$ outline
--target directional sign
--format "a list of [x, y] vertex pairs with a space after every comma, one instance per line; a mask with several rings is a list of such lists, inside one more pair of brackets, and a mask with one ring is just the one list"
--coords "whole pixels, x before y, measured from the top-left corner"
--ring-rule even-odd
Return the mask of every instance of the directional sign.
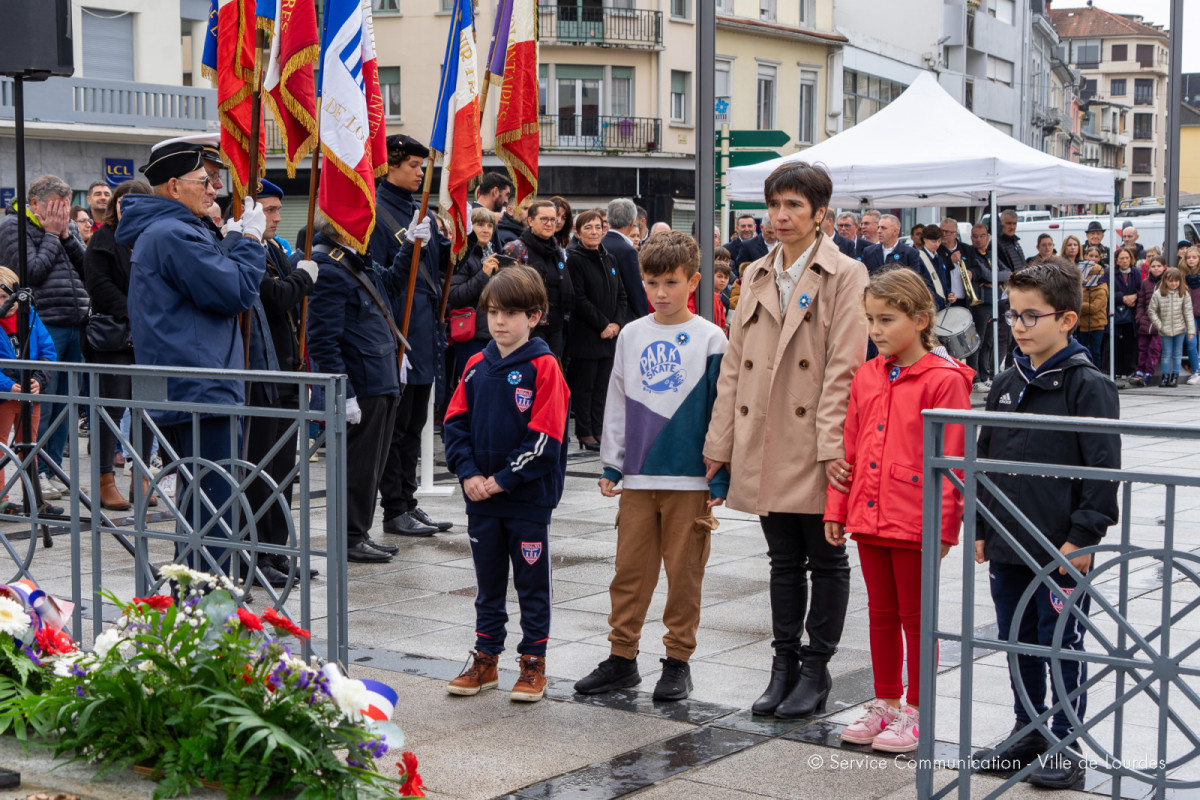
[[778, 130], [734, 130], [730, 132], [730, 147], [747, 147], [753, 148], [784, 147], [790, 142], [790, 137], [786, 132]]
[[746, 151], [740, 150], [729, 153], [729, 163], [730, 167], [738, 167], [756, 164], [775, 159], [780, 157], [780, 153], [770, 150], [750, 150]]

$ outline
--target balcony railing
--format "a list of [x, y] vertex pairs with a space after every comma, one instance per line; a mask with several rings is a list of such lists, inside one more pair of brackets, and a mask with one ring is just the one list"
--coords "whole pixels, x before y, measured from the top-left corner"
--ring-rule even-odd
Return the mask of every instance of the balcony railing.
[[[126, 128], [157, 128], [204, 131], [216, 126], [217, 118], [216, 90], [111, 80], [73, 78], [52, 78], [44, 82], [25, 84], [25, 119], [30, 122], [70, 123], [115, 126]], [[0, 119], [12, 119], [14, 115], [12, 80], [4, 77], [0, 82]]]
[[541, 148], [547, 150], [567, 150], [605, 152], [642, 153], [657, 152], [661, 149], [661, 120], [657, 118], [647, 118], [612, 116], [579, 115], [549, 115], [540, 117]]
[[655, 49], [663, 48], [662, 12], [640, 9], [582, 7], [578, 5], [557, 5], [539, 4], [538, 9], [540, 39], [543, 43]]

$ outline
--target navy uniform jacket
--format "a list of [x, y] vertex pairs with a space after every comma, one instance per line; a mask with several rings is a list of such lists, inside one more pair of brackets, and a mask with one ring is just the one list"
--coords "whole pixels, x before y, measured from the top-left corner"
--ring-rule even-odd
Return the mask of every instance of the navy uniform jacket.
[[386, 300], [387, 282], [368, 258], [338, 244], [320, 234], [315, 234], [314, 244], [334, 248], [329, 255], [314, 249], [313, 258], [319, 265], [320, 275], [310, 297], [307, 344], [312, 371], [348, 375], [347, 397], [398, 396], [400, 391], [397, 344], [384, 316], [368, 293], [350, 271], [354, 270], [373, 282], [381, 297]]
[[[923, 278], [930, 292], [934, 296], [935, 304], [940, 309], [942, 305], [932, 282], [917, 251], [910, 246], [898, 241], [895, 247], [887, 258], [887, 266], [901, 265], [914, 270]], [[869, 246], [861, 259], [870, 274], [874, 274], [885, 266], [883, 243], [876, 243]]]
[[833, 241], [843, 253], [851, 258], [857, 258], [856, 251], [857, 249], [855, 240], [848, 239], [842, 236], [836, 231], [835, 231], [832, 237]]
[[766, 244], [760, 234], [750, 239], [740, 241], [737, 252], [734, 255], [733, 264], [740, 268], [743, 264], [756, 261], [769, 253], [769, 248]]
[[[441, 296], [445, 271], [449, 266], [451, 242], [439, 234], [434, 214], [426, 213], [433, 232], [431, 240], [423, 245], [407, 338], [410, 348], [408, 355], [410, 363], [406, 383], [413, 385], [427, 385], [444, 381], [444, 352], [446, 345], [444, 328], [439, 319]], [[367, 250], [372, 259], [386, 274], [389, 290], [384, 296], [390, 300], [391, 312], [398, 327], [402, 323], [407, 293], [408, 273], [411, 265], [412, 247], [403, 236], [419, 207], [419, 198], [384, 181], [377, 184], [377, 202], [400, 227], [395, 231], [390, 228], [391, 223], [384, 214], [377, 213], [376, 224]]]
[[628, 306], [628, 321], [649, 315], [649, 305], [641, 275], [640, 264], [637, 251], [617, 232], [610, 230], [602, 238], [602, 246], [616, 261], [618, 272], [624, 285]]
[[862, 237], [858, 237], [855, 242], [855, 252], [854, 257], [858, 260], [862, 261], [866, 250], [875, 244]]
[[[132, 194], [123, 199], [123, 214], [116, 232], [117, 242], [133, 248], [128, 296], [128, 307], [136, 364], [206, 368], [217, 372], [244, 369], [243, 343], [237, 315], [255, 305], [265, 268], [265, 252], [260, 242], [232, 235], [223, 251], [202, 221], [179, 201], [155, 195]], [[242, 381], [213, 379], [168, 379], [168, 399], [174, 401], [242, 405], [245, 399]], [[150, 412], [162, 424], [177, 424], [188, 421], [187, 413]]]

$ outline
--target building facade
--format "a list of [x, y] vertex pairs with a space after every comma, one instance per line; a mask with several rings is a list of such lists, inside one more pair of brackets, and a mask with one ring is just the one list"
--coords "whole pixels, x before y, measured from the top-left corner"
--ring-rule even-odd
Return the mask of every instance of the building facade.
[[1181, 108], [1180, 159], [1180, 194], [1200, 194], [1200, 108], [1184, 103]]
[[[92, 181], [106, 179], [113, 185], [136, 174], [136, 167], [144, 164], [150, 145], [164, 138], [217, 129], [216, 92], [208, 88], [197, 89], [184, 85], [190, 66], [184, 58], [185, 43], [194, 29], [202, 35], [209, 11], [208, 0], [72, 0], [75, 75], [25, 84], [26, 182], [43, 173], [59, 174], [80, 196]], [[0, 196], [5, 202], [15, 194], [15, 128], [10, 79], [4, 77], [0, 97]]]
[[[1052, 9], [1050, 16], [1061, 42], [1064, 58], [1080, 71], [1083, 80], [1081, 98], [1090, 110], [1093, 101], [1129, 107], [1128, 116], [1129, 128], [1125, 153], [1124, 164], [1129, 176], [1120, 187], [1120, 199], [1160, 196], [1165, 192], [1168, 38], [1161, 28], [1147, 23], [1140, 16], [1114, 14], [1095, 7]], [[1104, 116], [1112, 105], [1096, 105], [1104, 110], [1098, 123], [1104, 128]]]
[[1080, 126], [1081, 116], [1078, 98], [1080, 72], [1062, 59], [1060, 40], [1049, 17], [1048, 4], [1045, 0], [1030, 0], [1030, 36], [1028, 73], [1029, 79], [1029, 100], [1026, 110], [1029, 120], [1026, 130], [1025, 143], [1046, 153], [1074, 162], [1080, 161], [1082, 139]]

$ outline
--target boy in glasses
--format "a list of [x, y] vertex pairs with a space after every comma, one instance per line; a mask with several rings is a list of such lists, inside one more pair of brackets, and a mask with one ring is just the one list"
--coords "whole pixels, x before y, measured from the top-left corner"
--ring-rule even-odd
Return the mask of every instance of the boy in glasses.
[[[978, 513], [976, 519], [976, 562], [989, 562], [990, 584], [1000, 639], [1082, 651], [1084, 628], [1070, 608], [1073, 602], [1084, 615], [1089, 612], [1090, 596], [1071, 597], [1077, 583], [1073, 572], [1088, 573], [1093, 556], [1073, 554], [1080, 549], [1096, 545], [1118, 518], [1117, 483], [1103, 481], [1012, 475], [997, 470], [987, 476], [1073, 566], [1051, 569], [1052, 586], [1037, 576], [1022, 557], [1022, 551], [1043, 567], [1055, 558], [994, 496], [980, 488], [980, 501], [1009, 535], [1003, 535]], [[1094, 366], [1085, 348], [1071, 337], [1082, 307], [1082, 281], [1078, 267], [1058, 256], [1038, 257], [1026, 269], [1013, 273], [1008, 284], [1009, 310], [1004, 314], [1016, 344], [1014, 364], [995, 379], [985, 404], [988, 411], [1054, 415], [1118, 418], [1119, 406], [1116, 387]], [[1060, 699], [1049, 679], [1047, 658], [1020, 655], [1017, 670], [1011, 674], [1016, 722], [1011, 736], [997, 747], [976, 753], [984, 771], [1011, 773], [1037, 762], [1026, 780], [1044, 788], [1071, 788], [1083, 777], [1085, 765], [1076, 742], [1051, 757], [1044, 754], [1053, 742], [1073, 732], [1065, 710], [1055, 712], [1047, 729], [1044, 725], [1022, 734], [1034, 714], [1022, 703], [1017, 683], [1022, 683], [1038, 715], [1045, 711], [1048, 684], [1055, 703]], [[978, 439], [978, 458], [1019, 462], [1113, 468], [1120, 468], [1120, 435], [986, 426]], [[1062, 661], [1067, 696], [1087, 678], [1085, 661]], [[1086, 692], [1067, 702], [1082, 719], [1085, 710]], [[1071, 614], [1060, 639], [1054, 635], [1059, 615]], [[1032, 598], [1021, 608], [1021, 597], [1032, 582], [1036, 585]]]

